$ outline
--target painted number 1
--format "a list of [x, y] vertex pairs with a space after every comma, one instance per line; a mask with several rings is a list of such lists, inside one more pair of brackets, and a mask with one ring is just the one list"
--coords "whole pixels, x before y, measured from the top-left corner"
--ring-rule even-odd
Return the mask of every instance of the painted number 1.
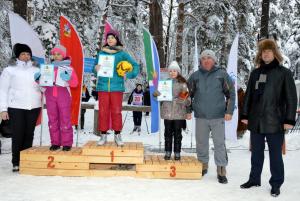
[[175, 166], [171, 166], [170, 169], [170, 177], [176, 177], [176, 167]]
[[114, 151], [111, 151], [110, 154], [111, 158], [111, 162], [114, 162]]
[[54, 157], [52, 156], [48, 156], [48, 161], [49, 161], [47, 165], [47, 169], [48, 168], [50, 169], [55, 168], [54, 161]]

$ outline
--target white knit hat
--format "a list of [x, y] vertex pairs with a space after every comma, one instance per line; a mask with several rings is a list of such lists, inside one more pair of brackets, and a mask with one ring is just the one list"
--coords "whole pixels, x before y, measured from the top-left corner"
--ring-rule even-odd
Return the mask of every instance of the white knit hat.
[[168, 67], [169, 72], [171, 70], [175, 70], [180, 73], [181, 71], [181, 70], [178, 63], [176, 62], [178, 61], [172, 61]]
[[208, 57], [212, 58], [215, 62], [217, 62], [217, 58], [215, 54], [212, 50], [207, 49], [205, 50], [201, 53], [200, 58], [201, 59], [204, 57]]

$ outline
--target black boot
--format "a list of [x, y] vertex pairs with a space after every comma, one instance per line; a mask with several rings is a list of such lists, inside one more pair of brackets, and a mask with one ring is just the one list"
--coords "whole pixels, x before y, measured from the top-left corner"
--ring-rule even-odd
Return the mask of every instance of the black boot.
[[239, 186], [241, 187], [239, 188], [246, 189], [250, 188], [254, 186], [254, 187], [258, 187], [262, 185], [260, 183], [256, 183], [251, 181], [247, 181], [247, 182]]
[[218, 182], [222, 184], [227, 184], [228, 182], [226, 175], [226, 168], [223, 166], [217, 166], [217, 174]]
[[202, 175], [203, 177], [206, 173], [207, 175], [208, 169], [208, 163], [203, 163], [202, 166]]
[[51, 145], [49, 149], [51, 151], [55, 151], [61, 148], [59, 147], [61, 146], [55, 145]]
[[61, 150], [66, 151], [70, 151], [71, 150], [71, 146], [63, 146], [63, 149]]
[[270, 193], [272, 195], [270, 196], [277, 197], [280, 195], [280, 188], [274, 187], [273, 186]]
[[176, 152], [175, 155], [174, 159], [176, 160], [180, 160], [181, 159], [180, 152]]
[[166, 160], [170, 160], [171, 158], [171, 152], [170, 151], [166, 151], [164, 158]]

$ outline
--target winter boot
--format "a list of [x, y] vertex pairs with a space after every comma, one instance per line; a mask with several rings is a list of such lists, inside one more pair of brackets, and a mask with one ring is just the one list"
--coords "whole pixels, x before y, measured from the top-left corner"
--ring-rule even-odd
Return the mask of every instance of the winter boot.
[[170, 160], [171, 158], [171, 152], [170, 151], [166, 151], [165, 154], [164, 159], [166, 160]]
[[141, 133], [141, 126], [137, 126], [137, 131], [139, 136]]
[[137, 126], [134, 126], [134, 127], [131, 133], [129, 134], [132, 134], [137, 131]]
[[273, 186], [270, 193], [272, 195], [270, 196], [277, 197], [280, 195], [280, 188], [274, 187]]
[[206, 173], [207, 175], [208, 169], [208, 163], [203, 163], [202, 166], [202, 175], [203, 177]]
[[63, 149], [61, 150], [66, 151], [70, 151], [72, 147], [70, 146], [63, 146]]
[[55, 151], [61, 148], [59, 147], [61, 146], [55, 145], [51, 145], [49, 149], [51, 151]]
[[115, 132], [114, 140], [117, 145], [120, 146], [124, 146], [124, 142], [122, 141], [121, 134], [118, 132], [119, 133]]
[[174, 159], [176, 160], [180, 160], [181, 159], [180, 152], [175, 152], [175, 156]]
[[102, 146], [102, 145], [106, 144], [107, 140], [107, 134], [106, 133], [104, 134], [105, 133], [101, 134], [100, 138], [97, 144], [98, 146]]
[[218, 181], [219, 183], [223, 184], [227, 184], [228, 182], [226, 175], [226, 167], [222, 166], [217, 166], [217, 171], [218, 177], [217, 175]]
[[12, 169], [12, 172], [19, 172], [19, 166], [18, 165], [14, 165]]

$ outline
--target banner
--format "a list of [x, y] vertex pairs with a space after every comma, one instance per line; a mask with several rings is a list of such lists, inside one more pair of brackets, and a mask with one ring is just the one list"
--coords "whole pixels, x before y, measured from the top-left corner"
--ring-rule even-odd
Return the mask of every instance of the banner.
[[[22, 17], [15, 13], [11, 12], [8, 13], [9, 17], [9, 22], [11, 39], [11, 43], [12, 47], [17, 43], [27, 44], [31, 49], [32, 51], [33, 59], [40, 64], [45, 62], [45, 51], [43, 47], [42, 43], [37, 34], [28, 23], [28, 22], [23, 19]], [[42, 112], [41, 112], [38, 118], [36, 125], [40, 125], [42, 121]]]
[[152, 95], [157, 89], [158, 85], [158, 81], [160, 77], [160, 65], [159, 58], [156, 45], [151, 35], [147, 29], [143, 28], [143, 32], [144, 50], [147, 69], [147, 78], [149, 82], [151, 102], [151, 133], [155, 133], [159, 131], [160, 127], [160, 107], [159, 103], [156, 98], [155, 99]]
[[235, 141], [237, 140], [237, 135], [238, 115], [238, 109], [237, 104], [238, 106], [237, 86], [237, 76], [238, 56], [238, 46], [239, 34], [237, 34], [233, 42], [230, 52], [228, 60], [227, 72], [231, 78], [234, 83], [236, 97], [235, 95], [235, 109], [231, 121], [225, 121], [225, 136], [226, 140], [230, 140]]
[[72, 23], [64, 16], [60, 16], [60, 44], [66, 47], [67, 53], [67, 55], [71, 57], [71, 65], [75, 71], [77, 75], [78, 79], [78, 86], [75, 88], [71, 88], [72, 102], [71, 109], [72, 107], [71, 116], [71, 121], [72, 125], [78, 125], [80, 116], [79, 117], [81, 102], [81, 96], [83, 76], [84, 66], [84, 60], [83, 49], [79, 36]]
[[28, 22], [23, 19], [22, 17], [15, 13], [11, 12], [8, 13], [9, 17], [9, 24], [10, 28], [11, 40], [12, 47], [17, 43], [27, 44], [31, 49], [32, 51], [34, 61], [35, 60], [39, 63], [44, 63], [45, 59], [45, 51], [43, 47], [42, 43], [37, 34], [28, 23]]

